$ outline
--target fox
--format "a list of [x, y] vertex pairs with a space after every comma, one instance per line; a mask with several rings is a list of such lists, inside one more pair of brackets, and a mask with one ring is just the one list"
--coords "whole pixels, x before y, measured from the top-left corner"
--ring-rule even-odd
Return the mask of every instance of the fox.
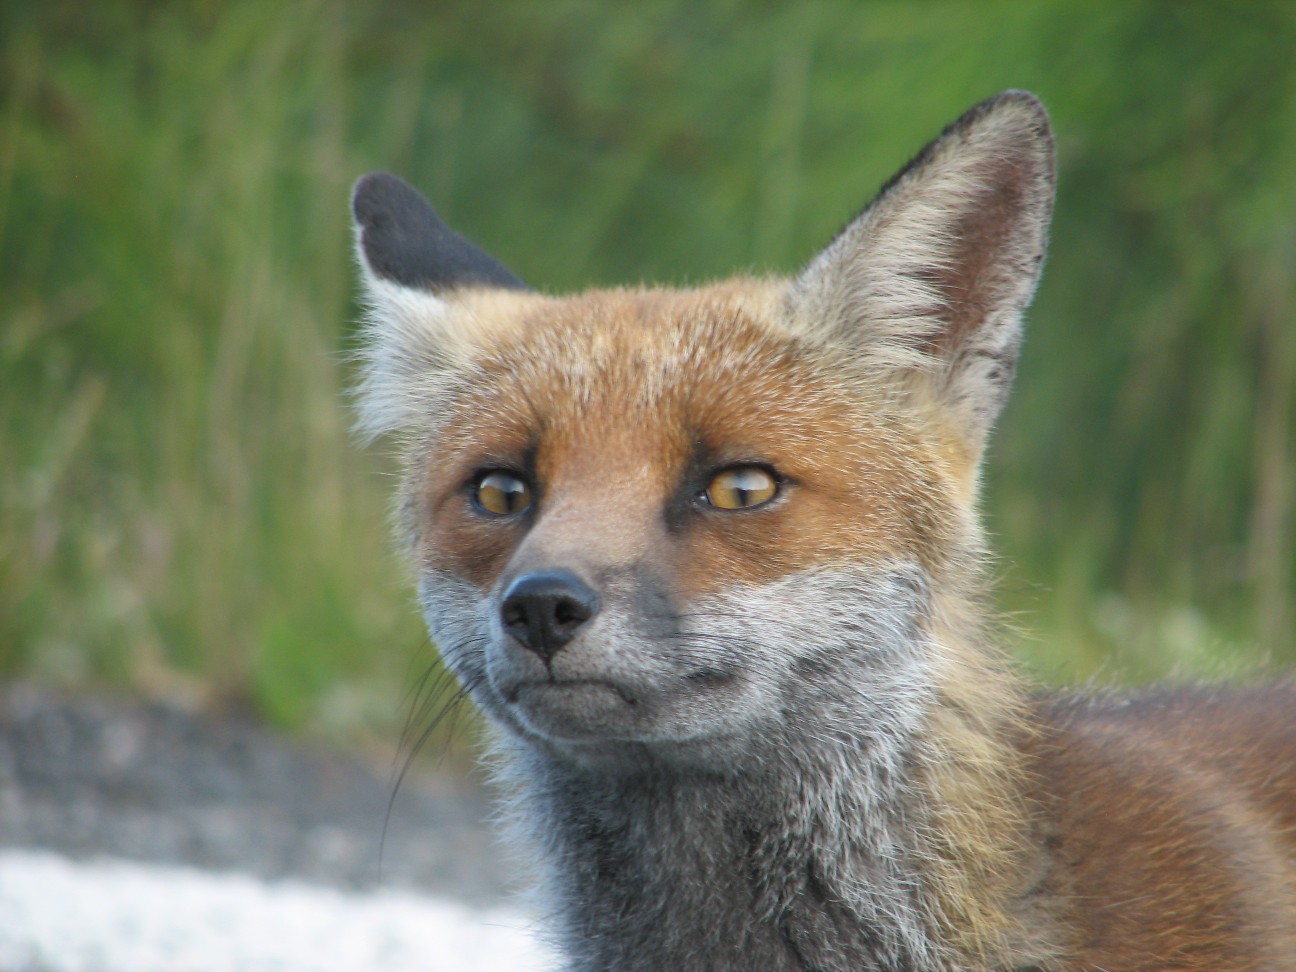
[[1019, 670], [993, 606], [993, 565], [978, 511], [983, 454], [1016, 369], [1024, 314], [1040, 278], [1055, 188], [1055, 147], [1048, 113], [1032, 94], [1010, 90], [972, 107], [925, 147], [795, 276], [736, 277], [681, 289], [643, 285], [554, 295], [538, 291], [444, 223], [420, 192], [386, 172], [361, 177], [351, 197], [363, 298], [357, 426], [368, 438], [393, 437], [404, 469], [393, 518], [411, 562], [421, 611], [445, 665], [487, 718], [511, 825], [539, 862], [538, 922], [572, 972], [695, 970], [941, 972], [1289, 972], [1296, 969], [1296, 683], [1165, 687], [1132, 692], [1042, 688]]

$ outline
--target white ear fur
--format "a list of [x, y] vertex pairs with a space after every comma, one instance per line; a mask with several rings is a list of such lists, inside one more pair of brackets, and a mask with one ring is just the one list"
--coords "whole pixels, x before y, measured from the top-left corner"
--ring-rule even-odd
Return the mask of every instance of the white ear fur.
[[1053, 195], [1053, 144], [1046, 113], [1034, 96], [1009, 91], [971, 109], [928, 146], [807, 267], [789, 290], [788, 307], [794, 327], [811, 339], [842, 348], [869, 374], [925, 375], [971, 445], [979, 449], [1006, 396], [1020, 341], [1022, 314], [1034, 291], [1042, 262]]
[[354, 392], [357, 415], [356, 430], [366, 441], [424, 423], [430, 390], [439, 384], [438, 377], [456, 369], [466, 358], [466, 349], [454, 339], [453, 310], [448, 301], [429, 292], [400, 285], [374, 275], [358, 247], [366, 314], [363, 320], [358, 358], [361, 363], [361, 379]]
[[465, 291], [527, 291], [523, 283], [492, 256], [450, 229], [420, 192], [391, 174], [376, 172], [360, 177], [353, 189], [351, 203], [355, 229], [355, 247], [368, 312], [362, 334], [362, 380], [357, 390], [358, 430], [369, 439], [393, 431], [428, 425], [430, 409], [452, 373], [462, 368], [470, 357], [475, 320], [459, 300]]

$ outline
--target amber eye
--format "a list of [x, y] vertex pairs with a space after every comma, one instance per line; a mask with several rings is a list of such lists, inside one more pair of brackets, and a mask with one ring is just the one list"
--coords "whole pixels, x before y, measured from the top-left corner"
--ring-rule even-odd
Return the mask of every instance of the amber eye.
[[481, 474], [475, 481], [473, 487], [473, 500], [481, 510], [494, 515], [505, 516], [521, 512], [530, 507], [532, 501], [531, 490], [527, 483], [518, 477], [507, 472], [495, 470]]
[[761, 505], [773, 499], [778, 491], [778, 484], [773, 474], [760, 466], [739, 466], [723, 470], [714, 476], [705, 491], [706, 500], [714, 507], [727, 510], [745, 509]]

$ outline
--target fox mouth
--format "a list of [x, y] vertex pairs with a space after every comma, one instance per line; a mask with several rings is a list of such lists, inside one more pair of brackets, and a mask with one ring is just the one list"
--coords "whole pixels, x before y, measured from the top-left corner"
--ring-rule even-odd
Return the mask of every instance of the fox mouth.
[[633, 706], [638, 704], [637, 699], [623, 687], [611, 681], [598, 679], [560, 679], [552, 678], [541, 680], [524, 680], [509, 688], [504, 694], [505, 700], [511, 704], [520, 704], [526, 695], [541, 695], [551, 693], [558, 695], [576, 695], [594, 692], [612, 693], [627, 705]]
[[741, 701], [743, 679], [722, 671], [705, 669], [663, 680], [668, 684], [643, 685], [611, 677], [546, 677], [533, 675], [496, 687], [496, 697], [510, 716], [510, 721], [527, 735], [566, 748], [569, 755], [578, 752], [588, 755], [588, 747], [613, 747], [618, 753], [624, 744], [673, 746], [692, 743], [729, 732], [728, 723], [749, 709]]
[[500, 693], [521, 723], [540, 736], [555, 742], [590, 742], [637, 737], [643, 729], [636, 727], [646, 718], [640, 700], [623, 686], [606, 679], [549, 679], [524, 679]]

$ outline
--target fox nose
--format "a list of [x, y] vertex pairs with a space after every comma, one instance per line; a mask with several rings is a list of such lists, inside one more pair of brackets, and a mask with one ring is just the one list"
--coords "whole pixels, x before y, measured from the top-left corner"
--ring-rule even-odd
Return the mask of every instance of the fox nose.
[[505, 629], [524, 646], [548, 661], [575, 635], [579, 627], [593, 616], [599, 608], [599, 595], [572, 572], [557, 570], [530, 573], [520, 576], [509, 586], [501, 603], [501, 618]]

